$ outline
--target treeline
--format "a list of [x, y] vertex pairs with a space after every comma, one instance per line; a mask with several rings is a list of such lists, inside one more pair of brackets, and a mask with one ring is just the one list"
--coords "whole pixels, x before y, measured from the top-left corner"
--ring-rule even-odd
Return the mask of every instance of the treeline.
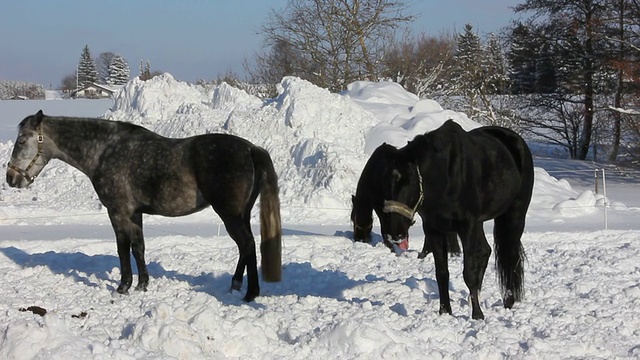
[[640, 136], [638, 114], [640, 47], [640, 5], [638, 0], [526, 0], [514, 8], [515, 15], [524, 18], [510, 25], [497, 34], [488, 34], [482, 39], [470, 24], [456, 34], [435, 36], [410, 34], [398, 39], [397, 33], [414, 20], [404, 2], [396, 0], [365, 1], [347, 0], [289, 0], [285, 8], [272, 10], [261, 30], [267, 47], [245, 64], [251, 83], [276, 84], [284, 75], [298, 76], [337, 93], [356, 80], [393, 80], [422, 97], [434, 98], [447, 107], [465, 112], [480, 123], [507, 126], [536, 138], [563, 146], [571, 158], [584, 159], [605, 154], [611, 161], [640, 153], [638, 143]]
[[42, 85], [26, 82], [14, 81], [0, 80], [0, 100], [15, 99], [45, 99], [45, 93], [44, 89]]
[[70, 92], [75, 90], [84, 88], [93, 84], [116, 85], [124, 84], [129, 81], [130, 75], [130, 70], [128, 64], [125, 59], [121, 56], [112, 52], [102, 52], [95, 60], [91, 53], [90, 47], [86, 44], [82, 51], [76, 70], [71, 74], [64, 77], [61, 82], [61, 89], [66, 92]]
[[[462, 111], [478, 122], [509, 127], [533, 139], [562, 146], [572, 159], [607, 159], [615, 161], [640, 158], [640, 0], [524, 0], [513, 9], [519, 19], [495, 34], [480, 35], [470, 24], [457, 33], [436, 35], [406, 33], [407, 25], [415, 21], [407, 2], [400, 0], [288, 0], [283, 8], [272, 9], [261, 28], [265, 47], [245, 62], [246, 78], [242, 81], [231, 72], [220, 79], [266, 97], [275, 95], [276, 85], [285, 76], [297, 76], [335, 92], [340, 92], [349, 84], [357, 80], [394, 81], [421, 97], [435, 99], [446, 108]], [[86, 46], [76, 71], [63, 80], [63, 87], [70, 90], [87, 83], [122, 83], [129, 79], [128, 64], [114, 53], [102, 53], [95, 61]], [[141, 62], [139, 76], [144, 79], [156, 74]]]

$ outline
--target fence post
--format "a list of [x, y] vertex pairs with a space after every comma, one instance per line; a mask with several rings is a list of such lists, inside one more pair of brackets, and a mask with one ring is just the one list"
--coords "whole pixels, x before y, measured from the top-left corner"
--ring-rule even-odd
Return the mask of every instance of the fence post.
[[599, 191], [598, 188], [599, 188], [598, 183], [598, 169], [594, 169], [595, 187], [595, 192], [597, 195]]
[[602, 172], [602, 176], [603, 182], [602, 180], [603, 185], [604, 207], [604, 224], [605, 230], [608, 230], [608, 226], [607, 209], [607, 198], [606, 185], [605, 170], [603, 167]]

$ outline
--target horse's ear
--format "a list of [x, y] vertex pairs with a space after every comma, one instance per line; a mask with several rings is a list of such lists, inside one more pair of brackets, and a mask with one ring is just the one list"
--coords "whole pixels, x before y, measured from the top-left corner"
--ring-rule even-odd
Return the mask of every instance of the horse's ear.
[[42, 122], [44, 115], [42, 110], [39, 110], [35, 115], [36, 125], [40, 125], [41, 121]]

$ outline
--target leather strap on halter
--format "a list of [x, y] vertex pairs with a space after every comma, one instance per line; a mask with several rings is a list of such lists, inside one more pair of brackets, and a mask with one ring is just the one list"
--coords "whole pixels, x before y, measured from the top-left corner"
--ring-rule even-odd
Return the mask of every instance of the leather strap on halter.
[[38, 132], [36, 140], [37, 140], [37, 144], [38, 150], [36, 154], [29, 164], [24, 170], [17, 167], [10, 162], [6, 165], [11, 169], [17, 172], [28, 181], [29, 184], [33, 183], [37, 175], [32, 176], [28, 173], [30, 169], [34, 166], [37, 160], [41, 157], [44, 150], [43, 148], [44, 138], [42, 131], [41, 126], [38, 126], [37, 130]]
[[416, 166], [419, 182], [419, 198], [413, 209], [407, 205], [403, 203], [397, 201], [391, 200], [385, 200], [384, 203], [383, 212], [388, 213], [396, 213], [405, 217], [412, 220], [417, 210], [422, 203], [424, 198], [423, 185], [423, 180], [419, 168]]

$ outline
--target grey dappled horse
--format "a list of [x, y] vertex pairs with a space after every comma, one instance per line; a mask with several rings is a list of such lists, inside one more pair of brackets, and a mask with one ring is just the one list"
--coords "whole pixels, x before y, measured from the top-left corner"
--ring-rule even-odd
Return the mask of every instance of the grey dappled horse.
[[149, 279], [144, 257], [142, 213], [170, 216], [181, 216], [196, 212], [210, 206], [220, 216], [228, 232], [239, 248], [239, 260], [230, 286], [235, 291], [241, 288], [246, 267], [248, 285], [244, 301], [252, 301], [260, 292], [257, 269], [256, 248], [250, 225], [250, 214], [257, 197], [261, 197], [260, 206], [262, 273], [264, 281], [276, 282], [281, 280], [281, 227], [277, 177], [270, 157], [267, 151], [241, 138], [225, 134], [209, 134], [180, 139], [166, 138], [134, 124], [90, 118], [50, 117], [41, 112], [25, 118], [19, 125], [19, 132], [8, 167], [6, 179], [9, 186], [21, 188], [29, 186], [50, 159], [59, 159], [75, 167], [89, 177], [100, 200], [107, 210], [115, 233], [121, 270], [121, 281], [117, 289], [117, 293], [127, 293], [132, 284], [130, 250], [136, 262], [139, 275], [136, 290], [146, 291]]

